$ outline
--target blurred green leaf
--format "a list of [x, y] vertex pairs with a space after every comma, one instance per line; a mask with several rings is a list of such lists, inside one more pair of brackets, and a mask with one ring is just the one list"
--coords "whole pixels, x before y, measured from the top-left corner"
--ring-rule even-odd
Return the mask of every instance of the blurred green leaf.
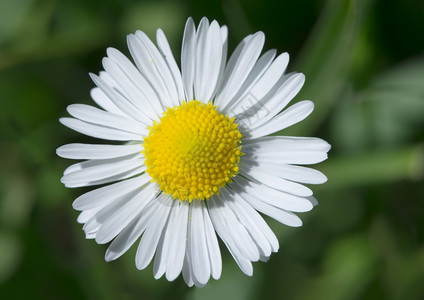
[[398, 150], [374, 152], [355, 155], [349, 155], [333, 157], [328, 161], [320, 165], [319, 169], [325, 173], [329, 179], [326, 184], [315, 188], [317, 190], [328, 190], [355, 187], [374, 184], [388, 183], [406, 179], [419, 180], [423, 178], [424, 172], [424, 149], [422, 144], [416, 146], [406, 147]]
[[23, 252], [22, 245], [20, 240], [14, 233], [5, 231], [6, 230], [0, 230], [0, 280], [0, 284], [4, 283], [8, 278], [12, 276], [19, 266], [22, 256]]
[[333, 133], [335, 146], [344, 151], [354, 152], [374, 148], [380, 148], [397, 146], [418, 136], [424, 127], [424, 58], [415, 58], [391, 69], [377, 77], [371, 82], [368, 88], [354, 96], [347, 97], [337, 109], [333, 119]]
[[398, 228], [394, 228], [389, 219], [382, 215], [375, 217], [371, 225], [370, 236], [373, 245], [383, 263], [383, 270], [382, 282], [386, 291], [390, 292], [390, 299], [421, 299], [424, 294], [424, 287], [422, 284], [422, 279], [424, 276], [424, 248], [416, 250], [406, 243], [406, 238]]
[[309, 288], [301, 290], [299, 299], [340, 299], [344, 300], [351, 299], [360, 299], [363, 292], [371, 283], [376, 275], [376, 270], [375, 268], [377, 261], [369, 242], [367, 235], [357, 235], [343, 238], [333, 242], [330, 246], [323, 264], [320, 276], [313, 279]]
[[0, 50], [8, 40], [15, 35], [18, 28], [24, 21], [27, 13], [31, 6], [34, 2], [34, 0], [2, 0], [0, 3]]
[[329, 0], [316, 26], [298, 59], [294, 68], [306, 74], [306, 82], [296, 99], [312, 99], [315, 104], [315, 111], [305, 120], [295, 126], [284, 131], [284, 135], [306, 135], [315, 130], [320, 123], [324, 121], [334, 105], [340, 98], [347, 86], [349, 70], [353, 59], [355, 45], [358, 41], [371, 5], [373, 1], [361, 0]]
[[[22, 21], [16, 29], [11, 37], [7, 47], [0, 49], [0, 69], [30, 61], [42, 60], [71, 54], [84, 52], [104, 42], [105, 38], [110, 35], [108, 24], [102, 19], [97, 17], [91, 12], [77, 2], [70, 2], [58, 3], [53, 0], [47, 0], [45, 1], [37, 1], [27, 10], [23, 12]], [[13, 3], [12, 7], [18, 3]]]

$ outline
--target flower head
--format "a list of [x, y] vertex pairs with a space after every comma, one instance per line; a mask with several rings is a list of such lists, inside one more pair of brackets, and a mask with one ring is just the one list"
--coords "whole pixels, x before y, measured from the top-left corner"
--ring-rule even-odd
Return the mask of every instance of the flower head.
[[68, 144], [57, 149], [58, 155], [65, 158], [85, 160], [67, 168], [61, 180], [67, 187], [103, 185], [78, 197], [73, 204], [74, 209], [82, 211], [77, 220], [82, 224], [87, 238], [94, 238], [99, 244], [110, 243], [105, 257], [108, 262], [123, 255], [139, 238], [136, 260], [137, 269], [143, 269], [154, 259], [154, 278], [164, 276], [172, 282], [181, 272], [187, 285], [204, 286], [211, 276], [216, 279], [220, 278], [222, 266], [218, 235], [245, 274], [253, 275], [252, 261], [267, 260], [279, 247], [277, 239], [262, 217], [261, 213], [289, 226], [299, 226], [303, 223], [294, 212], [310, 211], [316, 201], [306, 184], [319, 184], [326, 181], [326, 177], [317, 170], [301, 166], [325, 161], [330, 145], [321, 139], [269, 135], [303, 120], [313, 111], [312, 101], [301, 101], [285, 109], [304, 84], [304, 74], [285, 72], [289, 59], [287, 52], [276, 56], [276, 51], [271, 50], [261, 54], [265, 38], [262, 31], [248, 36], [238, 45], [227, 62], [227, 28], [203, 18], [196, 30], [193, 20], [188, 18], [183, 37], [180, 72], [163, 31], [157, 30], [157, 47], [141, 30], [128, 36], [128, 44], [135, 65], [119, 51], [109, 48], [103, 62], [105, 71], [91, 77], [97, 86], [90, 93], [99, 108], [81, 104], [69, 105], [68, 110], [72, 117], [59, 119], [64, 125], [86, 135], [105, 140], [126, 142], [119, 144]]

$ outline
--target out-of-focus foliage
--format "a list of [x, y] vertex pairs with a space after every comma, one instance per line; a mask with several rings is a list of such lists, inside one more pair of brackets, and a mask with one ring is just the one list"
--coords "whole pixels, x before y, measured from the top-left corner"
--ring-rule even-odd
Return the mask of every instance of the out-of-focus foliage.
[[[174, 1], [96, 0], [0, 0], [0, 299], [290, 299], [424, 299], [424, 143], [424, 17], [424, 2], [417, 0], [320, 0], [285, 1], [269, 0]], [[193, 16], [197, 23], [203, 15], [229, 25], [231, 50], [247, 34], [260, 30], [266, 33], [267, 47], [290, 52], [291, 58], [290, 71], [297, 70], [306, 73], [306, 83], [298, 99], [313, 99], [316, 110], [309, 119], [280, 134], [312, 135], [324, 138], [333, 145], [329, 160], [318, 166], [330, 178], [327, 183], [314, 189], [321, 205], [303, 216], [304, 227], [289, 228], [269, 220], [280, 241], [280, 252], [271, 256], [269, 263], [255, 263], [253, 278], [243, 275], [225, 250], [222, 278], [201, 289], [186, 287], [181, 278], [171, 283], [153, 279], [151, 267], [144, 271], [137, 271], [134, 264], [135, 248], [115, 262], [106, 263], [103, 258], [106, 247], [85, 239], [71, 207], [72, 200], [84, 191], [65, 189], [59, 181], [62, 172], [69, 163], [55, 156], [55, 149], [65, 143], [91, 141], [58, 124], [58, 118], [66, 115], [65, 108], [70, 103], [90, 103], [89, 90], [93, 86], [87, 73], [101, 71], [101, 61], [107, 47], [115, 47], [127, 54], [125, 35], [140, 28], [153, 38], [157, 27], [161, 27], [166, 33], [175, 53], [179, 52], [184, 23], [188, 16]]]

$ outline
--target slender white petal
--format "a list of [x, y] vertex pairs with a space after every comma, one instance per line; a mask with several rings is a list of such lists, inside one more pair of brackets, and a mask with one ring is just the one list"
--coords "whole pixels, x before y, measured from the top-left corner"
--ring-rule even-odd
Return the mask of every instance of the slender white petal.
[[[257, 246], [261, 256], [271, 256], [271, 246], [268, 241], [264, 235], [255, 223], [253, 219], [251, 219], [250, 215], [245, 211], [243, 206], [241, 206], [239, 202], [234, 200], [232, 201], [226, 201], [226, 203], [231, 210], [236, 216], [240, 222], [246, 229]], [[231, 197], [229, 192], [224, 188], [222, 191], [222, 195], [228, 199]]]
[[242, 195], [247, 193], [258, 199], [258, 200], [269, 204], [282, 209], [291, 211], [296, 212], [303, 212], [310, 211], [313, 207], [310, 201], [304, 197], [301, 197], [269, 187], [265, 184], [259, 183], [242, 178], [244, 177], [239, 177], [235, 179], [235, 183], [239, 188], [238, 192]]
[[312, 191], [305, 186], [271, 175], [264, 170], [259, 169], [255, 168], [250, 168], [241, 164], [240, 169], [240, 173], [246, 177], [261, 182], [270, 187], [278, 190], [296, 195], [303, 197], [312, 196]]
[[261, 99], [256, 97], [251, 97], [249, 94], [252, 89], [256, 84], [262, 77], [263, 73], [268, 70], [276, 55], [276, 49], [271, 49], [264, 53], [258, 60], [238, 93], [228, 104], [225, 109], [230, 116], [234, 116], [244, 111], [249, 107], [255, 104], [255, 103]]
[[153, 43], [147, 36], [146, 34], [138, 30], [135, 35], [141, 42], [147, 51], [148, 55], [144, 58], [150, 58], [149, 62], [144, 61], [142, 72], [148, 80], [152, 80], [153, 73], [157, 78], [153, 86], [157, 88], [156, 82], [165, 88], [166, 94], [162, 94], [158, 91], [156, 92], [163, 96], [168, 94], [170, 106], [179, 105], [179, 99], [177, 89], [173, 80], [172, 75], [165, 61], [159, 51]]
[[228, 101], [230, 101], [236, 95], [239, 90], [255, 64], [262, 50], [265, 39], [263, 32], [258, 32], [255, 34], [245, 39], [242, 43], [244, 43], [243, 47], [239, 53], [235, 52], [230, 59], [224, 74], [225, 77], [222, 90], [218, 94], [215, 100], [215, 104], [219, 106], [225, 107]]
[[134, 176], [142, 174], [146, 169], [146, 166], [143, 164], [140, 166], [125, 172], [112, 176], [107, 177], [103, 179], [97, 180], [90, 180], [77, 182], [67, 183], [64, 185], [69, 188], [82, 187], [92, 186], [106, 184], [104, 183], [109, 183], [124, 180], [130, 178]]
[[[293, 213], [276, 207], [261, 201], [258, 201], [258, 199], [253, 197], [247, 193], [243, 193], [242, 197], [253, 207], [257, 210], [270, 217], [288, 226], [294, 227], [298, 227], [302, 225], [300, 218]], [[242, 191], [239, 186], [235, 185], [235, 190], [240, 193], [242, 193]]]
[[[220, 89], [221, 86], [224, 78], [223, 74], [224, 74], [226, 64], [227, 60], [228, 48], [228, 30], [227, 26], [221, 26], [221, 37], [222, 51], [220, 67], [219, 71], [218, 80], [216, 84], [214, 94], [213, 92], [213, 97], [215, 96]], [[223, 107], [220, 108], [223, 109]]]
[[251, 261], [259, 261], [259, 251], [243, 225], [242, 225], [226, 203], [228, 201], [234, 201], [231, 199], [224, 199], [217, 195], [214, 195], [209, 201], [209, 205], [210, 215], [215, 229], [220, 237], [231, 247], [233, 252], [236, 256], [240, 256]]
[[206, 284], [209, 279], [211, 273], [205, 231], [203, 212], [202, 206], [204, 206], [202, 200], [193, 200], [190, 207], [189, 225], [188, 234], [188, 244], [190, 248], [191, 257], [192, 263], [193, 275], [199, 283]]
[[166, 276], [167, 280], [172, 281], [179, 275], [182, 269], [183, 265], [186, 247], [187, 230], [187, 226], [189, 217], [188, 213], [189, 211], [189, 204], [185, 201], [178, 205], [177, 209], [174, 210], [167, 228], [165, 239], [168, 250], [166, 269]]
[[[112, 242], [108, 248], [105, 254], [105, 261], [111, 261], [116, 259], [123, 255], [135, 242], [139, 238], [146, 228], [146, 221], [150, 218], [145, 216], [145, 212], [144, 210], [130, 222], [117, 236]], [[153, 212], [150, 209], [149, 212]]]
[[[169, 217], [161, 236], [157, 248], [153, 266], [153, 274], [155, 279], [159, 279], [161, 277], [165, 274], [168, 261], [168, 253], [174, 251], [178, 249], [170, 249], [169, 244], [170, 234], [172, 235], [175, 228], [171, 228], [172, 225], [174, 225], [174, 221], [179, 201], [172, 201], [172, 205]], [[173, 263], [171, 260], [169, 263]]]
[[106, 243], [112, 240], [128, 223], [132, 221], [145, 206], [153, 199], [154, 199], [159, 191], [158, 186], [154, 184], [150, 184], [145, 187], [123, 206], [114, 213], [100, 228], [96, 236], [96, 242], [100, 244]]
[[[162, 112], [162, 108], [160, 102], [155, 93], [153, 89], [137, 68], [133, 64], [128, 58], [119, 51], [113, 48], [108, 48], [107, 53], [109, 58], [116, 63], [116, 64], [124, 73], [123, 75], [125, 76], [122, 83], [129, 87], [137, 98], [133, 100], [139, 102], [134, 105], [140, 110], [143, 111], [147, 109], [149, 111], [153, 110], [156, 114], [160, 116]], [[151, 114], [150, 118], [155, 118], [155, 116]]]
[[323, 151], [313, 151], [291, 150], [287, 149], [286, 151], [281, 151], [281, 153], [275, 152], [266, 152], [248, 153], [244, 159], [243, 157], [243, 161], [250, 161], [254, 160], [256, 165], [261, 163], [280, 164], [288, 163], [291, 164], [299, 164], [303, 165], [319, 163], [327, 158], [327, 152]]
[[168, 218], [171, 207], [171, 203], [172, 199], [168, 196], [160, 195], [157, 200], [152, 203], [155, 205], [156, 213], [151, 219], [142, 237], [137, 249], [136, 258], [136, 267], [140, 270], [144, 269], [151, 261], [156, 250], [158, 243], [163, 231], [166, 222]]
[[93, 208], [82, 211], [77, 218], [77, 222], [81, 224], [83, 224], [85, 223], [95, 215], [99, 210], [103, 208], [103, 206], [100, 206]]
[[274, 233], [264, 220], [260, 214], [247, 202], [243, 199], [239, 193], [233, 193], [235, 199], [235, 203], [243, 207], [245, 212], [249, 214], [250, 218], [254, 223], [261, 231], [267, 239], [271, 246], [272, 253], [273, 252], [277, 252], [279, 248], [279, 243], [277, 238]]
[[179, 104], [185, 99], [184, 86], [183, 87], [182, 77], [180, 71], [172, 53], [171, 49], [164, 33], [161, 29], [158, 29], [156, 36], [158, 47], [168, 66], [173, 78], [175, 86], [176, 86], [178, 95]]
[[140, 188], [150, 180], [150, 176], [144, 174], [135, 178], [127, 180], [103, 187], [90, 191], [82, 195], [75, 199], [73, 203], [73, 208], [77, 210], [85, 210], [94, 208], [100, 206], [102, 206], [109, 202], [126, 194], [128, 194]]
[[[293, 98], [299, 91], [303, 85], [304, 81], [304, 74], [295, 74], [283, 77], [283, 81], [276, 91], [270, 97], [266, 97], [257, 103], [258, 104], [251, 107], [246, 111], [249, 113], [243, 112], [240, 115], [240, 125], [253, 129], [258, 127], [267, 122], [281, 111]], [[262, 99], [255, 95], [260, 93], [260, 90], [266, 90], [267, 87], [259, 87], [261, 88], [255, 92], [253, 90], [251, 95], [256, 99]], [[266, 82], [270, 82], [269, 78]], [[268, 88], [272, 88], [269, 85]]]
[[129, 171], [137, 167], [142, 165], [144, 160], [140, 159], [113, 159], [109, 160], [93, 160], [75, 164], [67, 169], [72, 168], [73, 172], [69, 171], [60, 179], [65, 184], [78, 183], [82, 183], [88, 181], [92, 181], [99, 180], [103, 179]]
[[114, 214], [117, 209], [118, 209], [130, 200], [132, 195], [130, 194], [126, 194], [122, 196], [117, 198], [112, 201], [100, 207], [102, 207], [84, 224], [83, 229], [86, 234], [90, 234], [94, 239], [98, 230], [103, 223]]
[[226, 228], [227, 224], [225, 224], [225, 218], [223, 221], [224, 216], [220, 216], [220, 212], [215, 208], [220, 206], [214, 204], [212, 198], [209, 202], [209, 210], [212, 222], [217, 233], [226, 246], [228, 250], [236, 262], [239, 267], [242, 271], [244, 273], [249, 276], [253, 276], [253, 268], [250, 260], [243, 255], [238, 247], [237, 242], [229, 233], [228, 228]]
[[209, 213], [209, 210], [204, 207], [203, 210], [205, 226], [205, 232], [211, 267], [211, 274], [214, 279], [219, 279], [221, 275], [222, 269], [222, 264], [221, 255], [219, 247], [218, 242]]
[[194, 99], [194, 94], [193, 87], [195, 71], [195, 59], [196, 52], [195, 48], [196, 32], [195, 26], [192, 18], [190, 17], [187, 21], [185, 26], [182, 45], [181, 56], [181, 69], [186, 98], [185, 99], [189, 101]]
[[146, 136], [148, 132], [145, 125], [131, 119], [112, 113], [104, 111], [88, 105], [79, 104], [68, 105], [67, 110], [71, 116], [72, 116], [83, 121], [107, 127], [114, 128], [124, 131], [134, 133], [134, 134]]
[[[106, 82], [105, 79], [107, 76], [99, 76], [90, 73], [90, 77], [94, 82], [101, 90], [113, 103], [117, 107], [126, 115], [134, 120], [143, 120], [145, 117], [141, 113], [131, 102], [123, 92], [119, 90], [115, 87], [111, 86], [110, 83]], [[106, 72], [102, 74], [107, 74]]]
[[191, 262], [190, 254], [190, 250], [188, 247], [187, 250], [186, 249], [184, 260], [182, 272], [183, 278], [188, 287], [192, 287], [194, 284], [191, 268], [190, 262]]
[[74, 144], [69, 144], [59, 147], [56, 151], [57, 155], [64, 158], [75, 159], [111, 159], [138, 153], [142, 151], [142, 144], [126, 145], [112, 145], [90, 144], [86, 144], [72, 143]]
[[243, 150], [247, 149], [256, 153], [263, 152], [269, 152], [292, 151], [302, 151], [300, 150], [309, 151], [328, 152], [331, 147], [327, 142], [319, 138], [301, 137], [274, 136], [267, 136], [265, 137], [243, 141]]
[[96, 87], [92, 89], [91, 88], [90, 94], [95, 103], [105, 110], [119, 115], [126, 116], [128, 116], [120, 110], [109, 98], [100, 88]]
[[222, 55], [221, 33], [221, 29], [216, 21], [213, 21], [210, 26], [199, 26], [196, 61], [194, 86], [195, 98], [203, 102], [208, 103], [211, 99], [218, 81], [218, 77], [220, 70]]
[[83, 134], [97, 138], [109, 140], [122, 141], [135, 141], [142, 140], [143, 135], [124, 131], [117, 129], [89, 123], [87, 122], [72, 118], [65, 117], [58, 119], [62, 124], [74, 130]]
[[321, 184], [327, 182], [327, 177], [322, 173], [314, 169], [299, 166], [289, 165], [284, 163], [280, 163], [275, 159], [271, 159], [268, 161], [260, 159], [257, 159], [242, 157], [241, 164], [245, 164], [250, 166], [249, 168], [257, 169], [262, 170], [266, 170], [271, 175], [292, 181], [309, 184]]
[[[137, 112], [140, 117], [139, 121], [145, 124], [149, 124], [153, 120], [157, 119], [159, 114], [157, 113], [163, 110], [159, 107], [156, 113], [150, 103], [157, 103], [158, 99], [148, 99], [146, 95], [151, 88], [149, 84], [142, 78], [140, 73], [138, 73], [138, 77], [130, 77], [120, 64], [124, 64], [124, 62], [120, 61], [117, 53], [110, 48], [108, 51], [110, 57], [103, 58], [102, 63], [107, 73], [111, 75], [120, 88], [125, 91], [126, 98], [133, 106], [137, 111]], [[131, 73], [138, 72], [137, 69]], [[150, 95], [154, 95], [153, 91]], [[128, 62], [126, 63], [130, 64], [132, 63]], [[137, 80], [137, 83], [133, 82]]]
[[277, 132], [293, 125], [301, 121], [307, 117], [313, 110], [314, 106], [312, 101], [304, 100], [293, 105], [275, 117], [265, 124], [248, 131], [248, 135], [245, 137], [251, 139], [264, 136], [270, 134]]

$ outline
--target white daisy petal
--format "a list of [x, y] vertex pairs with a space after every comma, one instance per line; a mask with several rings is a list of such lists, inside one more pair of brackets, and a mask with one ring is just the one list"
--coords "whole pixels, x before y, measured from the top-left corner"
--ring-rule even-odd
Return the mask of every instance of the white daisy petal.
[[165, 224], [168, 218], [169, 213], [171, 208], [170, 202], [170, 197], [162, 195], [158, 197], [157, 201], [153, 202], [155, 206], [156, 212], [149, 221], [150, 221], [142, 237], [137, 249], [136, 258], [136, 267], [140, 270], [145, 269], [152, 259], [155, 252]]
[[92, 89], [91, 88], [90, 95], [92, 99], [93, 99], [95, 103], [105, 110], [119, 115], [126, 116], [126, 114], [121, 111], [109, 98], [100, 88], [96, 87]]
[[[245, 126], [251, 129], [256, 128], [267, 122], [285, 107], [299, 91], [303, 85], [304, 81], [304, 74], [293, 74], [285, 76], [282, 80], [281, 86], [268, 98], [266, 97], [255, 105], [253, 105], [239, 115], [240, 125]], [[260, 89], [255, 91], [253, 89], [250, 95], [255, 99], [260, 99], [266, 95], [258, 96], [262, 91], [270, 90], [272, 87], [268, 78], [266, 81], [269, 85], [266, 87], [260, 87]]]
[[[139, 238], [146, 228], [146, 221], [150, 218], [141, 215], [145, 212], [143, 210], [139, 215], [134, 218], [117, 236], [112, 242], [108, 248], [105, 254], [105, 260], [109, 262], [118, 258], [124, 254], [135, 242]], [[149, 212], [153, 212], [150, 209]]]
[[312, 112], [314, 107], [313, 102], [306, 100], [304, 100], [293, 105], [281, 113], [276, 116], [267, 123], [255, 128], [248, 131], [248, 135], [245, 137], [251, 139], [264, 136], [270, 134], [277, 132], [293, 125], [303, 120]]
[[180, 71], [172, 53], [171, 49], [164, 33], [161, 29], [158, 29], [156, 37], [157, 41], [158, 47], [168, 66], [171, 73], [178, 92], [178, 100], [179, 100], [178, 104], [180, 104], [185, 98], [184, 88]]
[[253, 274], [253, 270], [252, 265], [250, 260], [243, 255], [238, 247], [237, 242], [230, 233], [225, 223], [225, 219], [222, 219], [226, 216], [221, 216], [219, 209], [220, 204], [216, 205], [211, 198], [208, 203], [209, 211], [213, 225], [214, 225], [215, 230], [228, 249], [230, 253], [233, 257], [240, 268], [245, 274], [250, 276]]
[[133, 34], [128, 36], [128, 43], [131, 54], [139, 70], [143, 75], [149, 84], [153, 89], [163, 109], [168, 106], [172, 106], [171, 98], [159, 73], [155, 62], [153, 61], [154, 57], [149, 51], [145, 44], [141, 41], [139, 37]]
[[209, 206], [211, 219], [216, 230], [221, 239], [229, 245], [231, 244], [237, 249], [232, 249], [235, 255], [240, 255], [242, 257], [251, 261], [259, 261], [259, 251], [245, 228], [227, 205], [226, 202], [234, 200], [221, 198], [220, 196], [215, 196], [210, 199]]
[[86, 144], [72, 143], [74, 144], [69, 144], [59, 147], [56, 151], [57, 155], [64, 158], [75, 159], [111, 159], [138, 153], [142, 152], [142, 147], [140, 144], [128, 145], [110, 145], [90, 144]]
[[121, 159], [101, 160], [93, 160], [75, 164], [68, 168], [68, 170], [60, 180], [65, 184], [78, 183], [82, 183], [88, 181], [92, 181], [99, 180], [103, 179], [129, 171], [143, 164], [143, 159], [127, 159], [119, 158]]
[[204, 208], [203, 213], [204, 213], [205, 231], [209, 256], [211, 267], [211, 274], [214, 279], [219, 279], [221, 275], [222, 269], [222, 265], [221, 254], [215, 232], [212, 222], [210, 218], [208, 209]]
[[187, 227], [188, 221], [189, 204], [183, 201], [173, 213], [173, 219], [172, 216], [168, 225], [166, 234], [165, 239], [168, 250], [167, 258], [166, 271], [166, 276], [167, 280], [172, 281], [179, 275], [182, 269], [184, 260], [184, 256], [186, 247]]
[[195, 61], [196, 49], [195, 51], [196, 31], [195, 26], [192, 18], [190, 17], [187, 21], [185, 26], [182, 45], [181, 56], [181, 68], [186, 98], [187, 101], [194, 99], [194, 94], [193, 87], [195, 71]]
[[135, 217], [127, 227], [123, 230], [118, 235], [113, 241], [107, 250], [104, 258], [108, 261], [115, 260], [127, 251], [143, 233], [146, 229], [149, 224], [156, 213], [156, 206], [154, 201], [152, 201], [140, 212], [138, 216]]
[[228, 48], [228, 30], [227, 26], [221, 26], [221, 36], [222, 52], [218, 78], [213, 95], [214, 96], [216, 95], [220, 88], [222, 84], [224, 77], [223, 75], [224, 73], [227, 60]]
[[248, 95], [252, 89], [256, 84], [262, 77], [263, 73], [268, 70], [276, 55], [276, 49], [271, 49], [264, 53], [258, 60], [247, 78], [239, 92], [233, 99], [225, 108], [229, 115], [233, 116], [238, 114], [244, 111], [249, 107], [257, 102], [260, 98], [253, 98]]
[[127, 180], [103, 187], [93, 190], [82, 195], [75, 199], [73, 203], [73, 208], [77, 210], [85, 210], [94, 208], [100, 206], [102, 206], [107, 203], [126, 194], [128, 194], [138, 189], [152, 179], [146, 174], [144, 174], [135, 178]]
[[118, 50], [109, 47], [103, 62], [104, 71], [90, 75], [97, 86], [91, 90], [91, 96], [100, 108], [81, 104], [69, 105], [68, 111], [72, 118], [61, 118], [60, 123], [85, 135], [107, 140], [122, 141], [121, 145], [73, 143], [56, 148], [57, 155], [64, 158], [86, 160], [69, 166], [64, 172], [61, 181], [69, 188], [105, 185], [87, 192], [75, 199], [72, 206], [81, 212], [76, 221], [83, 224], [83, 230], [87, 239], [94, 239], [98, 244], [111, 243], [105, 254], [105, 261], [118, 259], [139, 239], [135, 260], [136, 269], [145, 269], [153, 260], [153, 278], [158, 279], [165, 275], [167, 280], [173, 281], [181, 274], [187, 286], [204, 287], [210, 278], [219, 279], [222, 271], [221, 251], [218, 241], [219, 237], [243, 273], [253, 276], [253, 261], [268, 261], [271, 253], [279, 250], [278, 239], [262, 217], [261, 213], [291, 227], [302, 226], [302, 220], [293, 213], [310, 211], [318, 202], [312, 195], [312, 190], [302, 184], [322, 184], [328, 179], [321, 172], [301, 165], [313, 164], [326, 160], [330, 145], [319, 138], [268, 136], [302, 120], [313, 111], [312, 101], [302, 101], [285, 108], [303, 86], [305, 79], [303, 74], [285, 73], [290, 58], [286, 52], [276, 56], [276, 50], [270, 50], [260, 56], [265, 39], [262, 31], [248, 36], [235, 48], [227, 64], [228, 44], [228, 28], [206, 18], [201, 19], [197, 30], [191, 17], [186, 23], [182, 42], [180, 71], [164, 32], [158, 28], [156, 32], [157, 47], [141, 30], [128, 36], [127, 41], [134, 63]]
[[122, 196], [117, 198], [112, 201], [100, 207], [100, 209], [89, 219], [85, 223], [83, 227], [84, 232], [89, 235], [95, 238], [98, 230], [103, 223], [114, 214], [117, 209], [118, 209], [130, 200], [133, 194], [126, 194]]
[[133, 100], [137, 102], [133, 104], [141, 111], [147, 110], [149, 111], [153, 111], [157, 114], [149, 117], [156, 119], [155, 116], [160, 116], [163, 111], [159, 100], [156, 95], [153, 89], [137, 68], [133, 64], [128, 58], [119, 51], [113, 48], [108, 48], [107, 51], [108, 56], [111, 60], [115, 62], [118, 67], [124, 72], [124, 78], [121, 78], [123, 86], [128, 87], [132, 90], [131, 91], [136, 98]]
[[287, 75], [287, 77], [272, 97], [264, 104], [264, 108], [268, 111], [264, 118], [254, 120], [250, 119], [252, 129], [255, 128], [267, 122], [279, 112], [286, 107], [286, 106], [298, 93], [302, 87], [305, 81], [305, 76], [301, 73], [294, 73], [296, 74]]
[[99, 210], [103, 208], [103, 206], [97, 206], [97, 207], [89, 209], [82, 211], [81, 212], [77, 218], [77, 222], [81, 224], [83, 224], [85, 223], [95, 215]]
[[313, 207], [310, 201], [304, 197], [297, 196], [287, 193], [281, 191], [267, 186], [267, 185], [250, 181], [242, 177], [238, 177], [234, 182], [239, 188], [238, 192], [242, 195], [249, 194], [261, 201], [279, 208], [295, 212], [303, 212], [310, 211]]
[[[117, 107], [126, 115], [134, 120], [143, 120], [144, 116], [136, 109], [132, 103], [128, 100], [124, 94], [115, 87], [106, 82], [105, 79], [107, 76], [99, 76], [90, 73], [90, 76], [93, 81], [101, 90], [113, 103]], [[102, 74], [107, 74], [106, 72]]]
[[[150, 124], [152, 120], [157, 119], [158, 116], [162, 111], [157, 99], [149, 84], [144, 79], [140, 73], [135, 68], [124, 56], [113, 48], [109, 48], [107, 52], [108, 52], [109, 57], [104, 57], [102, 61], [103, 67], [125, 93], [127, 99], [137, 111], [140, 118], [139, 120], [144, 124]], [[155, 112], [154, 107], [149, 103], [157, 103], [156, 112]], [[131, 74], [136, 74], [139, 76], [129, 75], [127, 72]], [[124, 66], [127, 66], [126, 71], [123, 70]], [[134, 70], [129, 69], [130, 65]], [[147, 96], [153, 97], [150, 100]]]
[[327, 142], [321, 139], [317, 138], [294, 137], [278, 136], [268, 136], [255, 139], [249, 140], [244, 141], [243, 150], [248, 149], [250, 153], [269, 152], [294, 151], [307, 151], [328, 152], [331, 147]]
[[278, 160], [274, 159], [268, 161], [259, 159], [254, 159], [242, 157], [241, 162], [243, 164], [249, 164], [251, 168], [263, 170], [265, 169], [269, 174], [274, 176], [292, 181], [309, 184], [321, 184], [327, 182], [327, 177], [322, 173], [314, 169], [298, 166], [290, 165], [283, 163], [279, 163]]
[[71, 116], [84, 121], [102, 126], [115, 128], [120, 130], [144, 136], [148, 134], [145, 126], [138, 122], [113, 113], [107, 112], [88, 105], [79, 104], [68, 105], [67, 110]]
[[190, 257], [189, 248], [186, 249], [184, 260], [182, 272], [183, 278], [188, 287], [192, 287], [194, 284], [191, 268], [190, 263], [191, 259]]
[[[261, 256], [271, 256], [271, 246], [266, 238], [250, 216], [250, 215], [245, 212], [244, 207], [240, 205], [239, 201], [226, 201], [226, 203], [235, 215], [240, 222], [246, 229], [249, 233], [252, 239], [258, 247]], [[222, 191], [222, 195], [228, 199], [231, 197], [229, 192], [224, 188]]]
[[287, 149], [286, 151], [281, 151], [281, 153], [275, 152], [247, 154], [247, 156], [242, 160], [252, 161], [253, 158], [256, 165], [263, 163], [275, 163], [282, 164], [286, 163], [293, 164], [301, 164], [303, 165], [319, 163], [327, 158], [327, 152], [321, 151], [301, 151], [291, 150]]
[[278, 190], [296, 195], [303, 197], [312, 196], [312, 191], [308, 188], [300, 184], [289, 181], [272, 175], [263, 170], [256, 168], [250, 168], [241, 164], [240, 168], [240, 172], [242, 175], [254, 180], [261, 182], [270, 187]]
[[142, 135], [123, 131], [118, 129], [106, 127], [104, 126], [93, 124], [83, 121], [77, 119], [64, 117], [59, 119], [60, 122], [67, 127], [86, 135], [97, 138], [109, 140], [124, 141], [142, 140]]
[[[253, 207], [257, 210], [266, 215], [288, 226], [294, 227], [298, 227], [302, 225], [300, 218], [293, 213], [276, 207], [261, 201], [258, 201], [258, 199], [253, 197], [247, 193], [243, 193], [243, 198]], [[238, 187], [234, 186], [236, 191], [242, 194], [242, 190]]]
[[114, 182], [130, 178], [134, 176], [138, 175], [142, 173], [146, 170], [146, 165], [142, 165], [140, 166], [125, 172], [112, 176], [107, 177], [103, 179], [97, 180], [77, 181], [79, 182], [66, 183], [65, 186], [69, 188], [81, 187], [85, 187], [98, 185], [102, 185], [102, 184]]
[[225, 107], [230, 100], [236, 95], [239, 90], [255, 64], [262, 50], [265, 39], [263, 32], [258, 32], [255, 34], [248, 37], [241, 43], [244, 43], [238, 54], [237, 48], [229, 61], [223, 76], [225, 77], [222, 90], [218, 94], [214, 103], [219, 106]]
[[210, 268], [205, 230], [203, 214], [203, 210], [204, 204], [200, 202], [202, 200], [194, 200], [191, 204], [190, 208], [189, 225], [188, 234], [187, 236], [190, 249], [193, 273], [193, 275], [200, 284], [206, 284], [209, 279], [211, 271]]
[[216, 21], [213, 21], [210, 26], [199, 26], [196, 61], [194, 86], [195, 98], [206, 103], [210, 101], [215, 89], [220, 71], [222, 55], [221, 33], [221, 29]]
[[[166, 271], [166, 267], [168, 260], [169, 247], [169, 243], [166, 241], [169, 240], [169, 233], [170, 229], [170, 225], [175, 216], [175, 211], [177, 210], [178, 202], [173, 200], [171, 211], [167, 222], [163, 231], [160, 239], [158, 243], [153, 266], [153, 275], [155, 279], [158, 279], [164, 275]], [[168, 233], [168, 238], [167, 236]]]
[[234, 193], [235, 200], [237, 200], [233, 202], [236, 203], [240, 206], [242, 206], [244, 210], [250, 217], [250, 218], [254, 223], [261, 231], [268, 241], [271, 247], [272, 252], [277, 252], [279, 248], [279, 243], [277, 238], [273, 232], [264, 220], [256, 210], [242, 198], [240, 194], [236, 193]]
[[[148, 66], [154, 67], [157, 72], [157, 81], [160, 85], [162, 82], [164, 87], [167, 92], [171, 106], [179, 104], [179, 99], [177, 89], [175, 85], [173, 80], [172, 75], [165, 61], [159, 51], [153, 43], [147, 36], [146, 34], [138, 30], [135, 35], [141, 42], [144, 46], [148, 52], [151, 61], [148, 61]], [[144, 69], [142, 69], [142, 72], [148, 80], [151, 78], [152, 73], [148, 72], [146, 66], [146, 62], [144, 62]]]

